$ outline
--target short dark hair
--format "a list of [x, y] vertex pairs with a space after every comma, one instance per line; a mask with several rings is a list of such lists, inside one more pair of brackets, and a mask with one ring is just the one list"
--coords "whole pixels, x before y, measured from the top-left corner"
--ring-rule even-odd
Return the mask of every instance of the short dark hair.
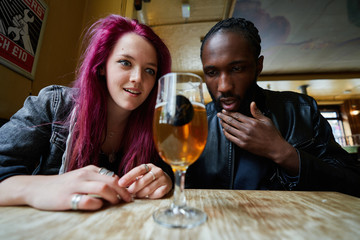
[[200, 57], [202, 57], [203, 48], [206, 42], [216, 33], [221, 30], [226, 31], [242, 34], [249, 42], [253, 47], [254, 53], [256, 59], [260, 56], [261, 48], [261, 39], [259, 35], [259, 31], [258, 30], [252, 22], [247, 20], [243, 18], [229, 18], [219, 22], [211, 28], [209, 32], [205, 35], [204, 39], [203, 39], [200, 51]]

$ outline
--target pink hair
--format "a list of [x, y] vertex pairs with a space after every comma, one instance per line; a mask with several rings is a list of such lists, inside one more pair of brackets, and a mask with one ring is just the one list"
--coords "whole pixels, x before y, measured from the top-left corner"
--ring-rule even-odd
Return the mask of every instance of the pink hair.
[[[103, 139], [102, 134], [107, 131], [106, 127], [107, 119], [107, 103], [106, 99], [107, 93], [106, 80], [99, 74], [100, 70], [105, 64], [108, 57], [113, 47], [122, 35], [129, 32], [135, 33], [145, 38], [153, 45], [157, 52], [158, 66], [157, 80], [163, 75], [171, 71], [171, 57], [168, 49], [161, 39], [153, 32], [151, 28], [136, 21], [116, 15], [111, 15], [98, 21], [90, 27], [85, 36], [88, 41], [88, 46], [84, 52], [77, 73], [77, 78], [74, 84], [74, 88], [78, 89], [78, 94], [76, 94], [74, 108], [76, 108], [77, 115], [71, 144], [72, 154], [70, 161], [69, 170], [83, 167], [90, 164], [98, 165], [98, 158]], [[121, 144], [123, 151], [123, 155], [119, 166], [118, 173], [120, 176], [140, 164], [149, 162], [158, 158], [152, 136], [152, 122], [154, 111], [158, 84], [157, 82], [146, 100], [136, 109], [131, 114], [123, 135], [123, 139]]]

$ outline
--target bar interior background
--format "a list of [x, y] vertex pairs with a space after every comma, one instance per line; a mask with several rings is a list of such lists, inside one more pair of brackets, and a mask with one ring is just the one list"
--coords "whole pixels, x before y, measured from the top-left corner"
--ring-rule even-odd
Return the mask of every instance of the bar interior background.
[[[112, 0], [61, 0], [37, 0], [44, 2], [48, 8], [48, 15], [34, 79], [30, 80], [5, 66], [0, 64], [0, 124], [7, 121], [23, 104], [26, 97], [30, 95], [37, 95], [40, 89], [51, 84], [69, 85], [74, 79], [76, 66], [80, 53], [80, 48], [83, 30], [100, 17], [113, 13], [137, 19], [141, 22], [150, 25], [169, 47], [173, 58], [172, 72], [192, 72], [203, 76], [199, 54], [201, 41], [208, 30], [218, 21], [230, 17], [243, 17], [253, 21], [258, 28], [262, 39], [262, 53], [265, 57], [264, 70], [258, 81], [259, 85], [264, 88], [277, 91], [292, 91], [305, 93], [315, 98], [319, 104], [322, 112], [332, 126], [337, 141], [350, 152], [357, 154], [360, 143], [360, 2], [356, 0], [305, 0], [299, 1], [277, 0]], [[206, 101], [212, 101], [206, 93]], [[1, 8], [6, 1], [0, 0]]]

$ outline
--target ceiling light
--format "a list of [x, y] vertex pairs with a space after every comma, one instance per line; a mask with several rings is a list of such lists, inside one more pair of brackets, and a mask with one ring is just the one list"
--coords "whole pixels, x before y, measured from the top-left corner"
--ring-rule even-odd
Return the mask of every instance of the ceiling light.
[[190, 16], [190, 4], [188, 3], [183, 3], [182, 6], [182, 17], [185, 18], [189, 18]]
[[350, 114], [354, 116], [359, 114], [360, 112], [359, 110], [352, 110], [351, 109]]
[[357, 106], [356, 104], [352, 104], [351, 107], [350, 114], [354, 116], [359, 114], [360, 112], [360, 111]]

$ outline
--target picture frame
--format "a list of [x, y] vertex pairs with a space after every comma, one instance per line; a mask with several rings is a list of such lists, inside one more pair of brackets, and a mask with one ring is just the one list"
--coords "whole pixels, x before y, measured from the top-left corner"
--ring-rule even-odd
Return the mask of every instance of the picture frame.
[[360, 53], [360, 2], [357, 0], [323, 0], [319, 1], [307, 0], [296, 1], [282, 0], [271, 1], [265, 0], [236, 0], [232, 12], [230, 16], [244, 18], [253, 22], [259, 31], [261, 39], [261, 46], [262, 50], [261, 55], [265, 56], [263, 75], [272, 76], [276, 75], [299, 74], [318, 74], [343, 73], [347, 74], [351, 73], [358, 75], [360, 71], [360, 63], [359, 59]]
[[0, 63], [29, 79], [33, 81], [39, 55], [41, 44], [45, 29], [46, 21], [48, 13], [48, 6], [41, 0], [11, 0], [7, 1], [0, 1]]

